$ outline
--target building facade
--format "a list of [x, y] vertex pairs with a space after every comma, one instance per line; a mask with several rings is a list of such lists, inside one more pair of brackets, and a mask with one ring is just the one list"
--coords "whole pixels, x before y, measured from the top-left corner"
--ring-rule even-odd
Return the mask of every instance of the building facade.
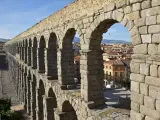
[[130, 74], [130, 65], [129, 67], [130, 61], [126, 60], [111, 60], [109, 61], [105, 61], [104, 64], [104, 73], [105, 77], [104, 78], [109, 81], [116, 81], [114, 82], [126, 81], [126, 78], [129, 78]]

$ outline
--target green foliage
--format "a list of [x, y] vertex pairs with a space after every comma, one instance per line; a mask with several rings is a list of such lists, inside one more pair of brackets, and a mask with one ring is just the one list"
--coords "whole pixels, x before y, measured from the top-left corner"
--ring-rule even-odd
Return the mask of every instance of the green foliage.
[[17, 113], [10, 110], [9, 110], [6, 112], [2, 111], [1, 114], [1, 119], [10, 120], [21, 120], [22, 117], [20, 113]]
[[11, 104], [11, 100], [10, 99], [6, 99], [2, 98], [1, 100], [0, 98], [0, 113], [2, 111], [6, 112], [6, 111], [10, 110]]
[[11, 111], [10, 107], [11, 109], [11, 99], [6, 99], [2, 98], [1, 100], [0, 98], [0, 113], [1, 119], [10, 120], [21, 120], [22, 116], [21, 114], [13, 111]]

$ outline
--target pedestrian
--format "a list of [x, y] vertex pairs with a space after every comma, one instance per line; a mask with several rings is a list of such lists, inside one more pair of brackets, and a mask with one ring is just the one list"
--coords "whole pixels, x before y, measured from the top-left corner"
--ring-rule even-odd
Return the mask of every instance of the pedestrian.
[[74, 78], [75, 83], [77, 86], [78, 82], [78, 79], [76, 78]]

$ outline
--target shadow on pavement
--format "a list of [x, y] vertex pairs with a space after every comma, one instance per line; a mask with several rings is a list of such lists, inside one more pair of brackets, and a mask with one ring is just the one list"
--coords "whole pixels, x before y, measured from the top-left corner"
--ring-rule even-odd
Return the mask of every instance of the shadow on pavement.
[[130, 107], [131, 102], [130, 97], [130, 92], [126, 90], [120, 89], [113, 89], [111, 90], [106, 90], [104, 93], [104, 94], [106, 101], [107, 106], [111, 106], [111, 107], [124, 109], [128, 110], [132, 109]]

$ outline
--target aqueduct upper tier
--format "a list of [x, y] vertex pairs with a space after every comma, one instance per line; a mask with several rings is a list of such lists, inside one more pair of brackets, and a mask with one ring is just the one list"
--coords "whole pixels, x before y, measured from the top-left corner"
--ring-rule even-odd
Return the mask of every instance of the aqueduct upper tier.
[[[131, 120], [156, 120], [160, 119], [160, 40], [160, 0], [77, 0], [77, 1], [69, 5], [63, 9], [55, 13], [9, 41], [5, 44], [5, 48], [9, 64], [9, 69], [17, 92], [17, 96], [23, 105], [24, 103], [27, 113], [31, 115], [33, 120], [49, 120], [53, 119], [58, 120], [99, 120], [104, 119], [97, 114], [104, 110], [96, 108], [104, 105], [103, 82], [103, 63], [102, 52], [100, 48], [103, 33], [107, 31], [113, 24], [120, 23], [128, 28], [134, 47], [134, 55], [132, 56], [131, 69], [132, 73], [130, 77], [131, 81]], [[72, 41], [77, 31], [80, 37], [81, 53], [80, 63], [81, 83], [81, 89], [75, 89], [75, 85], [73, 72], [73, 58]]]

